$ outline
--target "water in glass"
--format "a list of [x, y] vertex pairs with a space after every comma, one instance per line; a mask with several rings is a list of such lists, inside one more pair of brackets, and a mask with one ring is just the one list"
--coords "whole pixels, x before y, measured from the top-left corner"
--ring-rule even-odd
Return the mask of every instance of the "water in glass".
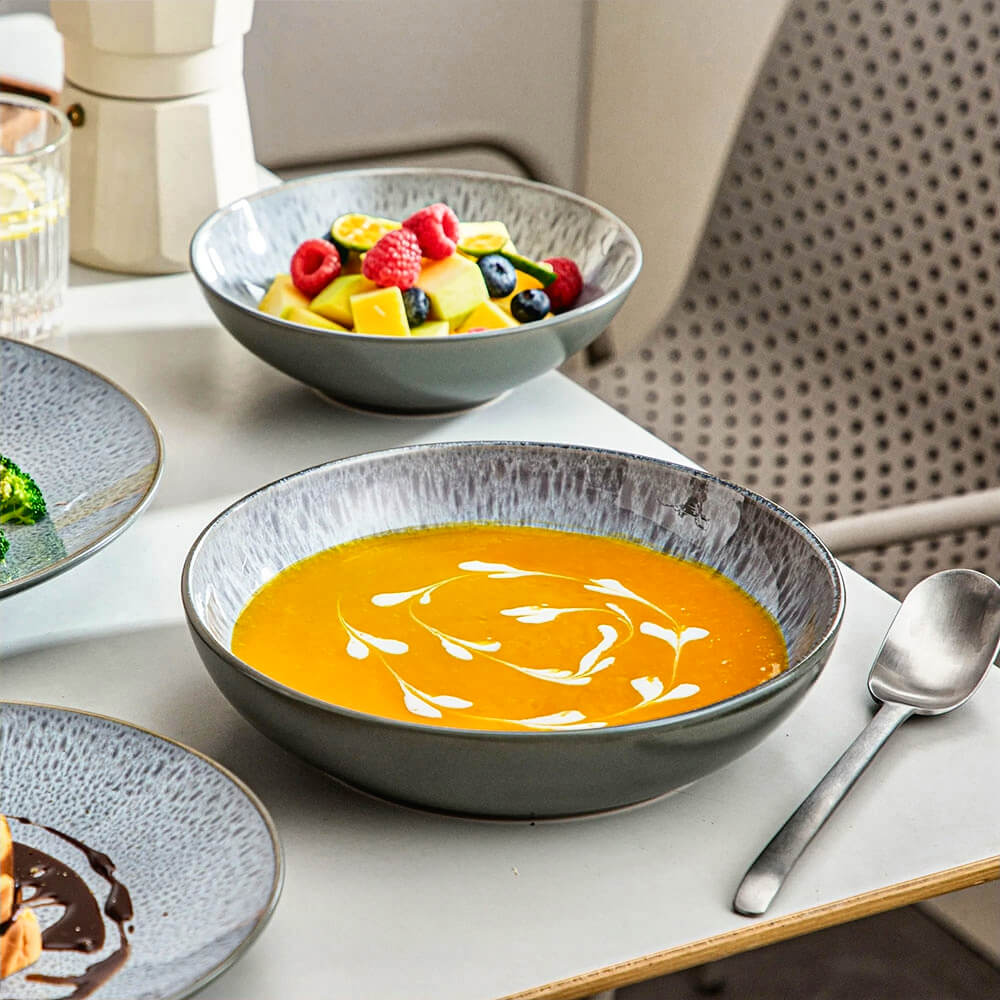
[[59, 329], [68, 273], [69, 125], [60, 111], [40, 101], [6, 94], [0, 96], [0, 335], [32, 342]]

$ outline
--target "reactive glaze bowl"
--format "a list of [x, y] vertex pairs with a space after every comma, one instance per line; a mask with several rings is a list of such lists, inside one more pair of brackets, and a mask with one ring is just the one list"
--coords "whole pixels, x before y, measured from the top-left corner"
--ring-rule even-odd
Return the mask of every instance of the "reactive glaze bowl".
[[[758, 743], [802, 698], [827, 661], [841, 621], [845, 596], [837, 564], [821, 542], [793, 516], [757, 495], [690, 468], [639, 456], [571, 446], [522, 443], [452, 443], [416, 446], [343, 459], [292, 475], [240, 500], [207, 526], [192, 548], [183, 570], [182, 597], [195, 643], [215, 683], [240, 712], [266, 735], [341, 780], [389, 799], [452, 812], [505, 817], [561, 816], [605, 810], [655, 797], [720, 768]], [[685, 714], [622, 726], [555, 732], [470, 731], [388, 720], [319, 701], [270, 679], [233, 655], [230, 641], [235, 620], [252, 595], [282, 569], [325, 548], [361, 537], [414, 527], [470, 521], [542, 526], [624, 538], [714, 567], [738, 584], [772, 614], [782, 629], [789, 655], [789, 669], [745, 693]]]
[[[191, 244], [191, 266], [215, 315], [238, 341], [267, 363], [336, 399], [363, 408], [397, 412], [437, 412], [464, 408], [487, 401], [561, 364], [604, 331], [630, 291], [642, 265], [638, 239], [622, 221], [593, 202], [563, 190], [509, 176], [455, 170], [402, 168], [331, 173], [289, 182], [238, 201], [215, 212], [197, 230]], [[586, 283], [577, 306], [562, 315], [513, 329], [435, 338], [404, 338], [323, 330], [290, 322], [260, 312], [256, 307], [275, 274], [288, 271], [291, 255], [302, 241], [324, 234], [338, 215], [357, 211], [400, 220], [427, 204], [446, 201], [462, 219], [505, 221], [520, 252], [530, 257], [568, 256], [579, 264]]]

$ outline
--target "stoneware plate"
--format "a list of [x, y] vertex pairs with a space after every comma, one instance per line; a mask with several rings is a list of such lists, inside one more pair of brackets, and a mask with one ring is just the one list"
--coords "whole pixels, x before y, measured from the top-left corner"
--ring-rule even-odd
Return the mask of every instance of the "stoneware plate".
[[[238, 778], [197, 752], [149, 732], [106, 717], [43, 706], [0, 701], [0, 813], [33, 821], [33, 826], [11, 819], [13, 839], [58, 858], [82, 876], [103, 906], [109, 894], [109, 884], [93, 872], [81, 851], [41, 828], [47, 826], [74, 837], [111, 858], [117, 877], [129, 891], [135, 912], [128, 937], [132, 952], [120, 970], [92, 995], [95, 1000], [178, 1000], [196, 991], [235, 962], [267, 922], [276, 904], [282, 883], [281, 850], [273, 823], [259, 800]], [[34, 966], [4, 981], [0, 994], [22, 1000], [43, 1000], [68, 995], [64, 985], [56, 995], [50, 985], [29, 981], [28, 973], [74, 977], [118, 948], [118, 928], [106, 918], [106, 947], [93, 955], [45, 950]], [[40, 908], [38, 916], [43, 928], [59, 916], [59, 908]]]
[[[510, 176], [444, 169], [386, 168], [331, 173], [288, 182], [221, 208], [204, 222], [191, 241], [191, 265], [211, 309], [234, 337], [262, 360], [336, 399], [363, 408], [397, 412], [432, 412], [459, 409], [482, 403], [553, 368], [592, 342], [607, 326], [624, 301], [639, 273], [642, 257], [638, 240], [628, 227], [608, 210], [571, 192]], [[341, 213], [362, 212], [400, 220], [425, 205], [444, 201], [464, 220], [501, 220], [506, 224], [521, 254], [537, 259], [560, 255], [576, 260], [586, 283], [575, 308], [549, 319], [510, 329], [432, 338], [384, 336], [322, 330], [262, 314], [256, 306], [276, 273], [288, 272], [291, 256], [301, 241], [321, 236]]]
[[4, 525], [11, 546], [0, 568], [0, 598], [19, 591], [64, 571], [94, 553], [121, 533], [151, 499], [161, 472], [163, 451], [160, 436], [146, 410], [118, 386], [86, 367], [35, 346], [0, 338], [0, 452], [33, 476], [45, 497], [50, 515], [35, 525]]
[[[572, 446], [518, 442], [471, 442], [421, 445], [342, 459], [283, 479], [243, 499], [218, 516], [194, 543], [183, 573], [182, 596], [196, 646], [216, 684], [240, 712], [266, 735], [342, 780], [386, 798], [444, 811], [508, 817], [560, 816], [601, 811], [649, 799], [713, 772], [759, 743], [804, 696], [829, 657], [843, 614], [843, 586], [835, 561], [815, 535], [791, 515], [760, 496], [696, 470], [642, 456]], [[745, 692], [682, 714], [626, 725], [547, 732], [466, 730], [377, 717], [324, 702], [277, 682], [236, 657], [230, 648], [234, 621], [255, 592], [283, 568], [324, 549], [357, 538], [416, 527], [467, 521], [542, 526], [627, 539], [713, 567], [743, 588], [777, 619], [788, 649], [789, 669]], [[554, 666], [541, 647], [538, 666]]]

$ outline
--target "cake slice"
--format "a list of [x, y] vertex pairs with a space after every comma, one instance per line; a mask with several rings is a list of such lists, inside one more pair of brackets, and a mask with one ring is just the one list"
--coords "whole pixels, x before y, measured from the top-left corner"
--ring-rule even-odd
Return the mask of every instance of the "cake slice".
[[15, 893], [13, 841], [6, 818], [0, 814], [0, 980], [9, 976], [36, 962], [41, 953], [42, 947], [41, 932], [37, 919], [33, 911], [25, 907], [15, 909]]

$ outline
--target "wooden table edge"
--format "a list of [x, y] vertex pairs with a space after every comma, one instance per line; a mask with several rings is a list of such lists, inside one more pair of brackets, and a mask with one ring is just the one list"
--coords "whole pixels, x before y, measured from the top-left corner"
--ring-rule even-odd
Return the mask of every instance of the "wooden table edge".
[[578, 1000], [600, 992], [640, 982], [836, 925], [1000, 878], [1000, 855], [977, 861], [769, 920], [751, 919], [739, 929], [692, 942], [503, 997], [502, 1000]]

